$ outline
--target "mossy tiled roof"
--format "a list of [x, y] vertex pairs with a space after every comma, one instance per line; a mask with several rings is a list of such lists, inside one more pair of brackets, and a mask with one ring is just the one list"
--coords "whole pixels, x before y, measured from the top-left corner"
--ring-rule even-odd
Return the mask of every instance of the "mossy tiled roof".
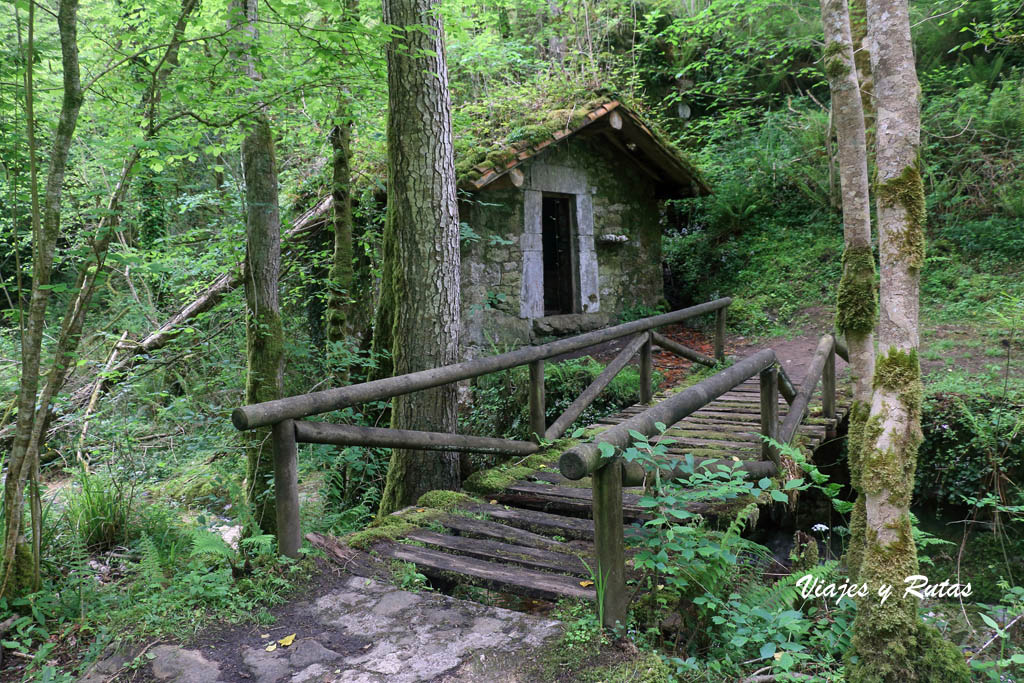
[[[678, 150], [641, 119], [636, 113], [616, 99], [596, 98], [567, 109], [550, 109], [537, 111], [515, 126], [499, 126], [484, 133], [455, 130], [456, 138], [463, 137], [456, 143], [456, 170], [460, 187], [469, 190], [479, 190], [502, 178], [552, 145], [583, 131], [604, 134], [615, 149], [649, 171], [650, 180], [658, 184], [661, 194], [680, 196], [702, 195], [710, 192], [698, 169]], [[491, 138], [491, 142], [472, 139], [474, 133]]]

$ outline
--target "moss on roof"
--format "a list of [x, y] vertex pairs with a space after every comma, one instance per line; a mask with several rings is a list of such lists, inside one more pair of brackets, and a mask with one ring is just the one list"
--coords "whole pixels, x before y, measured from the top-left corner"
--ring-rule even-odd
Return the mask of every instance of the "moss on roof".
[[[492, 169], [500, 173], [509, 163], [524, 152], [531, 156], [538, 152], [537, 146], [557, 139], [578, 129], [587, 122], [587, 115], [603, 106], [620, 103], [636, 114], [644, 113], [644, 104], [626, 99], [609, 90], [588, 88], [558, 78], [551, 78], [524, 86], [510, 86], [498, 92], [491, 92], [485, 99], [466, 103], [453, 109], [453, 128], [457, 182], [461, 185], [478, 179]], [[652, 121], [644, 119], [642, 127], [684, 167], [697, 183], [706, 186], [698, 170]]]

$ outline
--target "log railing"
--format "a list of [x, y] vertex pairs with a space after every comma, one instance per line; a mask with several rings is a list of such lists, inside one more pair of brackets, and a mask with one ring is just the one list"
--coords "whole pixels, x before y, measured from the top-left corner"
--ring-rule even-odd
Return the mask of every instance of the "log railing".
[[[795, 388], [778, 362], [773, 349], [759, 351], [693, 386], [600, 433], [592, 442], [577, 445], [562, 455], [559, 462], [560, 474], [575, 481], [591, 475], [597, 570], [604, 586], [602, 610], [605, 627], [615, 627], [616, 623], [625, 624], [628, 606], [625, 579], [624, 521], [622, 505], [622, 486], [639, 486], [645, 483], [648, 474], [638, 462], [627, 463], [617, 454], [634, 442], [634, 432], [649, 438], [659, 433], [658, 424], [673, 425], [754, 376], [760, 379], [761, 433], [778, 443], [789, 444], [807, 413], [809, 400], [820, 380], [823, 385], [823, 417], [835, 417], [835, 358], [837, 351], [845, 358], [845, 350], [831, 334], [821, 338], [800, 389]], [[770, 476], [782, 471], [781, 454], [767, 440], [762, 443], [761, 461], [745, 463], [743, 468], [753, 476]], [[787, 416], [780, 426], [778, 418], [778, 397], [780, 392], [789, 405]], [[734, 462], [708, 458], [694, 458], [702, 467], [712, 468], [718, 464], [734, 465]], [[652, 332], [654, 342], [670, 350], [673, 343]], [[601, 442], [613, 446], [615, 455], [604, 458], [600, 448]], [[680, 468], [673, 473], [678, 477], [686, 476]]]
[[[230, 416], [237, 430], [272, 427], [278, 546], [280, 554], [296, 557], [301, 543], [297, 475], [297, 443], [305, 443], [402, 448], [437, 451], [465, 451], [524, 456], [538, 451], [542, 442], [559, 438], [636, 354], [640, 354], [640, 402], [651, 402], [652, 343], [708, 366], [724, 360], [725, 313], [732, 300], [727, 297], [683, 309], [515, 351], [360, 384], [337, 388], [239, 407]], [[526, 365], [530, 368], [529, 408], [533, 442], [433, 432], [376, 428], [308, 421], [304, 418], [368, 402], [387, 399]], [[549, 428], [545, 424], [544, 361], [621, 338], [631, 338], [622, 351]], [[655, 334], [654, 329], [715, 312], [715, 360]]]

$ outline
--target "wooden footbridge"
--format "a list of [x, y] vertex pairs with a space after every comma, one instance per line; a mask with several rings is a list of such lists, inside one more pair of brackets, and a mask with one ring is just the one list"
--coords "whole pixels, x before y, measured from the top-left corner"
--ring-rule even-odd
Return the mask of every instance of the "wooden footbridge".
[[[738, 466], [754, 477], [788, 475], [782, 454], [762, 437], [786, 444], [796, 441], [812, 450], [834, 434], [850, 405], [844, 393], [837, 397], [835, 356], [847, 353], [831, 334], [823, 336], [799, 387], [789, 379], [770, 348], [724, 366], [725, 312], [732, 299], [723, 299], [538, 346], [425, 371], [235, 409], [231, 419], [238, 429], [272, 426], [274, 450], [279, 551], [295, 557], [301, 542], [297, 480], [297, 442], [488, 453], [510, 456], [520, 464], [497, 490], [477, 487], [483, 498], [447, 497], [446, 504], [428, 507], [429, 502], [397, 512], [389, 523], [398, 533], [382, 536], [372, 549], [378, 556], [414, 563], [425, 575], [548, 600], [566, 597], [597, 599], [593, 577], [603, 580], [602, 611], [606, 626], [625, 621], [627, 608], [625, 535], [628, 524], [649, 518], [638, 504], [648, 475], [638, 463], [626, 463], [618, 454], [635, 442], [637, 433], [654, 441], [666, 438], [668, 459], [692, 458], [697, 467]], [[310, 416], [522, 366], [530, 367], [530, 415], [534, 441], [341, 425], [304, 420]], [[544, 361], [617, 339], [627, 339], [624, 349], [550, 427], [545, 422]], [[561, 438], [612, 379], [638, 354], [641, 380], [639, 402], [616, 415], [600, 420], [591, 439], [560, 452], [543, 445]], [[651, 390], [652, 346], [722, 370], [689, 388], [653, 396]], [[655, 329], [709, 313], [716, 315], [715, 357], [710, 358], [657, 333]], [[340, 555], [337, 543], [311, 533], [306, 538]], [[695, 511], [714, 514], [714, 504], [703, 504]]]

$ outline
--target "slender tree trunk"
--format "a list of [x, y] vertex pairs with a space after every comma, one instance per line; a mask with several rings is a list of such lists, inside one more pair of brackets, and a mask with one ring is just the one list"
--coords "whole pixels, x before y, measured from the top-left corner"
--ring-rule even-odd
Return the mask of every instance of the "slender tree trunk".
[[[79, 266], [73, 290], [76, 294], [69, 299], [58, 335], [46, 381], [37, 400], [37, 414], [34, 420], [29, 445], [29, 456], [35, 460], [52, 417], [51, 403], [63, 386], [77, 350], [88, 309], [103, 271], [110, 244], [119, 227], [120, 209], [129, 188], [132, 171], [139, 159], [142, 147], [136, 145], [122, 164], [122, 171], [106, 206], [106, 214], [100, 221], [88, 245], [90, 256]], [[149, 140], [156, 130], [153, 118], [155, 104], [160, 100], [160, 90], [171, 70], [177, 66], [177, 56], [188, 21], [197, 4], [196, 0], [184, 0], [168, 46], [150, 79], [151, 87], [141, 102], [150, 120], [142, 137]]]
[[824, 66], [832, 94], [832, 108], [838, 143], [845, 246], [842, 275], [837, 300], [836, 329], [846, 337], [854, 381], [854, 401], [850, 415], [848, 450], [852, 484], [858, 493], [850, 523], [851, 535], [847, 559], [851, 577], [855, 579], [863, 551], [865, 502], [860, 481], [860, 450], [872, 394], [871, 382], [874, 371], [874, 347], [873, 332], [878, 314], [875, 264], [871, 241], [870, 204], [865, 124], [852, 43], [846, 0], [821, 0], [821, 7], [825, 39]]
[[[246, 255], [243, 273], [246, 301], [247, 372], [245, 401], [250, 404], [274, 400], [283, 396], [283, 328], [280, 314], [279, 293], [281, 242], [277, 173], [272, 132], [266, 114], [261, 112], [242, 125], [245, 134], [241, 149], [246, 202]], [[251, 431], [248, 436], [246, 483], [247, 498], [256, 522], [264, 533], [274, 534], [277, 530], [275, 501], [273, 495], [273, 450], [269, 427]], [[258, 40], [257, 19], [257, 0], [242, 0], [231, 4], [229, 21], [239, 37], [234, 47], [234, 56], [252, 83], [261, 78], [256, 68], [255, 49]]]
[[[397, 31], [387, 50], [389, 91], [388, 141], [388, 205], [384, 239], [385, 278], [382, 284], [382, 309], [393, 318], [378, 318], [378, 331], [392, 330], [391, 354], [395, 375], [457, 362], [459, 347], [460, 300], [458, 222], [448, 82], [442, 29], [435, 0], [383, 0], [384, 20]], [[434, 489], [457, 489], [460, 484], [458, 454], [394, 449], [380, 510], [382, 515], [415, 501], [421, 493]], [[453, 433], [456, 427], [456, 388], [447, 386], [392, 399], [392, 427]]]
[[854, 60], [861, 98], [869, 162], [874, 146], [875, 109], [873, 99], [873, 77], [871, 69], [870, 49], [867, 43], [867, 15], [866, 0], [850, 0], [849, 10], [851, 34], [854, 53]]
[[[57, 21], [60, 38], [63, 70], [63, 96], [60, 114], [49, 157], [50, 162], [40, 221], [40, 213], [36, 189], [36, 170], [33, 114], [31, 108], [31, 73], [26, 74], [27, 113], [33, 217], [33, 281], [21, 352], [22, 358], [17, 420], [4, 489], [4, 500], [6, 519], [3, 562], [4, 574], [0, 589], [0, 595], [8, 595], [8, 589], [18, 590], [26, 587], [20, 576], [11, 580], [15, 569], [21, 531], [25, 476], [38, 468], [38, 443], [32, 444], [37, 415], [36, 406], [39, 383], [41, 349], [56, 242], [60, 231], [62, 190], [69, 152], [83, 98], [80, 81], [77, 39], [77, 0], [61, 0], [58, 9]], [[26, 68], [31, 69], [31, 59]]]
[[[868, 583], [873, 593], [859, 601], [847, 674], [851, 682], [968, 681], [969, 673], [961, 653], [918, 619], [916, 598], [903, 596], [904, 579], [919, 572], [909, 513], [918, 447], [921, 440], [920, 414], [923, 389], [918, 358], [919, 273], [924, 259], [925, 204], [919, 157], [920, 135], [919, 88], [912, 51], [907, 0], [869, 0], [867, 7], [868, 34], [877, 110], [877, 208], [881, 273], [879, 342], [880, 352], [875, 369], [870, 413], [862, 435], [863, 449], [860, 459], [860, 481], [865, 501], [865, 545], [857, 580]], [[896, 587], [893, 595], [883, 603], [873, 591], [883, 583]]]
[[[283, 395], [283, 331], [279, 305], [280, 241], [280, 224], [278, 204], [278, 186], [272, 134], [268, 120], [261, 114], [250, 126], [242, 145], [243, 167], [246, 189], [247, 218], [246, 225], [246, 258], [244, 272], [246, 299], [247, 365], [246, 403], [256, 403], [277, 399]], [[273, 496], [273, 457], [269, 429], [254, 430], [247, 453], [247, 493], [255, 518], [265, 533], [276, 533], [276, 514]]]
[[[332, 170], [333, 227], [334, 237], [332, 263], [329, 274], [327, 312], [327, 338], [332, 347], [345, 339], [349, 331], [348, 312], [351, 302], [353, 282], [353, 219], [350, 187], [351, 121], [346, 105], [344, 93], [339, 93], [338, 107], [335, 116], [335, 124], [330, 133], [330, 141], [332, 149]], [[336, 381], [347, 382], [348, 375], [347, 368]]]

